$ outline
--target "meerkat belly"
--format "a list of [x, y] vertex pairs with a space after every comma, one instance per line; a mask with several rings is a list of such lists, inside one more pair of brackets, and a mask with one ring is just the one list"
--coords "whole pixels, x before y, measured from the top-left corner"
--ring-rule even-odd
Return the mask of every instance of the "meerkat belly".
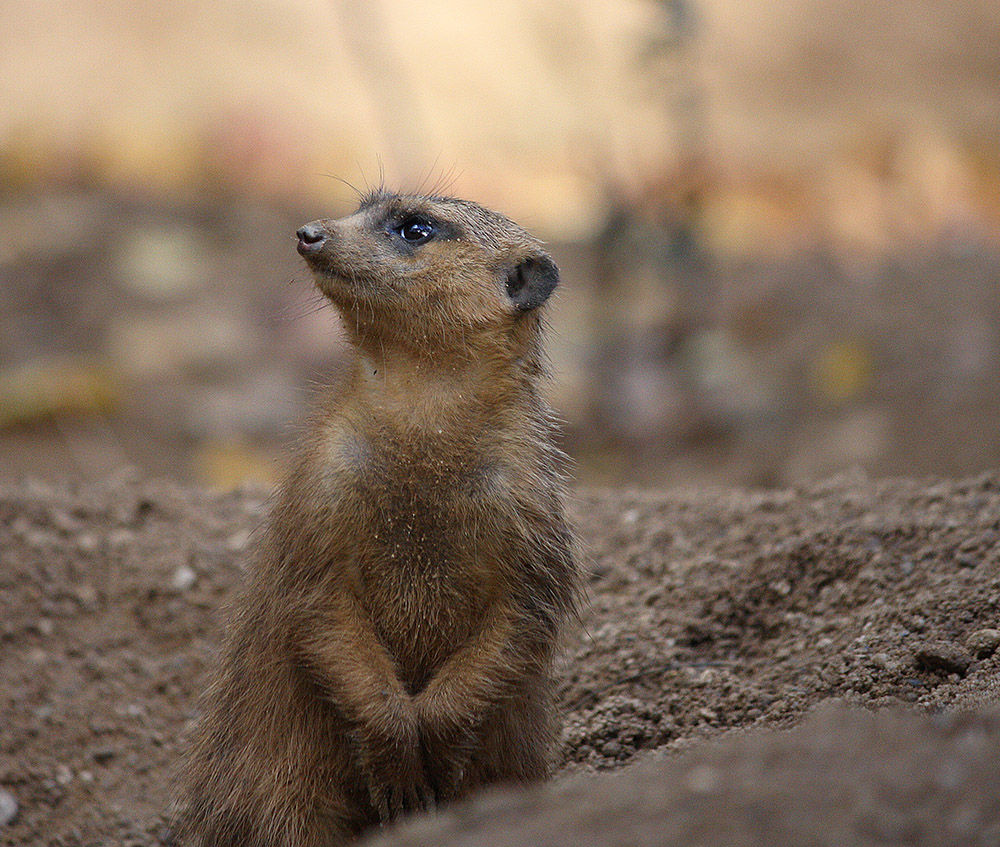
[[448, 657], [474, 634], [501, 586], [502, 544], [498, 546], [495, 511], [487, 518], [476, 499], [475, 471], [464, 471], [466, 463], [417, 452], [411, 446], [408, 454], [382, 455], [377, 463], [380, 473], [359, 476], [353, 489], [365, 508], [368, 539], [356, 562], [361, 597], [385, 647], [391, 652], [409, 686], [419, 689]]
[[454, 517], [435, 510], [386, 513], [374, 526], [379, 542], [372, 546], [370, 557], [358, 563], [362, 597], [382, 642], [397, 662], [402, 676], [412, 687], [421, 688], [438, 667], [475, 632], [496, 592], [495, 575], [469, 527], [457, 525]]

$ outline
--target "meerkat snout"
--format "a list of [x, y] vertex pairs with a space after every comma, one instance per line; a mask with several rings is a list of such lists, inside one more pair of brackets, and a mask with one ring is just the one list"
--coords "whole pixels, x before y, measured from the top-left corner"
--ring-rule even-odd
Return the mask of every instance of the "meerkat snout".
[[316, 252], [321, 249], [326, 238], [326, 234], [317, 222], [313, 222], [305, 225], [299, 228], [296, 233], [298, 238], [297, 251], [304, 256]]

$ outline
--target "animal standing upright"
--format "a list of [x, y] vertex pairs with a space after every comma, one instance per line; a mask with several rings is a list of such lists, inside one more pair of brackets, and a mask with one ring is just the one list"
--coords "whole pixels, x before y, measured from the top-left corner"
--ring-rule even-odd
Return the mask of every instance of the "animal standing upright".
[[542, 310], [558, 281], [558, 270], [538, 241], [505, 217], [473, 203], [446, 197], [396, 194], [380, 190], [366, 197], [355, 214], [340, 220], [315, 221], [298, 230], [298, 246], [321, 292], [337, 307], [355, 354], [351, 371], [320, 407], [275, 502], [229, 625], [225, 644], [184, 769], [185, 789], [178, 823], [186, 843], [216, 847], [316, 847], [344, 843], [370, 826], [493, 783], [534, 781], [547, 775], [553, 736], [550, 671], [559, 629], [573, 608], [578, 578], [563, 503], [563, 456], [554, 443], [554, 424], [543, 399]]

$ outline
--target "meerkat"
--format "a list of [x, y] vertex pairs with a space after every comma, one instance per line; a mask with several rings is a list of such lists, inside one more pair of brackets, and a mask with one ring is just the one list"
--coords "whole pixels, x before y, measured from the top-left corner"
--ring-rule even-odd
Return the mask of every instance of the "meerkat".
[[464, 796], [481, 785], [535, 781], [547, 775], [554, 734], [550, 675], [558, 631], [574, 607], [578, 580], [571, 533], [564, 515], [564, 456], [554, 443], [555, 424], [540, 392], [544, 376], [542, 308], [559, 282], [558, 269], [537, 240], [503, 215], [462, 199], [378, 192], [365, 196], [356, 213], [339, 220], [318, 220], [297, 230], [298, 246], [321, 292], [337, 307], [355, 356], [349, 375], [315, 416], [274, 504], [229, 624], [220, 663], [184, 766], [185, 790], [178, 827], [185, 843], [216, 847], [315, 847], [345, 843], [372, 825]]

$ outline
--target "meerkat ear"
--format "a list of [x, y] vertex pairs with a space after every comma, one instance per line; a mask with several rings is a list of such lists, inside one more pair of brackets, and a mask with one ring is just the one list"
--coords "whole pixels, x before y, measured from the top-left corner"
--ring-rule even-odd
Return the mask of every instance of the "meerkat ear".
[[544, 254], [525, 258], [514, 267], [508, 271], [506, 279], [506, 289], [508, 296], [519, 311], [527, 311], [538, 307], [546, 301], [558, 284], [559, 278], [558, 268], [550, 258]]

